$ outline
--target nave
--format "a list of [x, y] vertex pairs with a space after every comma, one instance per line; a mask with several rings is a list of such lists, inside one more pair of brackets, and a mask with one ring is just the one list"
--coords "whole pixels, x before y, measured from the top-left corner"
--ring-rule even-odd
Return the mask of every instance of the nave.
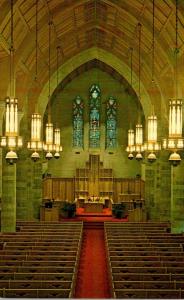
[[0, 296], [4, 298], [116, 298], [142, 298], [179, 299], [184, 297], [184, 274], [183, 270], [184, 264], [184, 254], [183, 249], [184, 235], [170, 233], [170, 223], [144, 222], [140, 223], [122, 222], [99, 222], [92, 221], [82, 222], [48, 222], [18, 221], [16, 233], [1, 233], [0, 238], [1, 245], [0, 256]]

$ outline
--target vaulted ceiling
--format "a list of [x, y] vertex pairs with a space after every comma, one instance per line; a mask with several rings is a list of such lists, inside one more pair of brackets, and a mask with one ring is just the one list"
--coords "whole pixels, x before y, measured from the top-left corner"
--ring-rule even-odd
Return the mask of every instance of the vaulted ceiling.
[[[93, 47], [103, 49], [117, 57], [130, 68], [130, 48], [133, 47], [133, 70], [138, 76], [138, 23], [142, 23], [141, 56], [141, 74], [143, 83], [148, 85], [151, 80], [150, 75], [152, 71], [152, 41], [153, 9], [152, 0], [38, 0], [38, 43], [39, 47], [38, 56], [38, 78], [41, 84], [45, 84], [48, 80], [48, 27], [49, 17], [53, 22], [51, 33], [51, 72], [54, 73], [57, 68], [57, 46], [60, 46], [59, 57], [59, 65], [61, 66], [73, 57], [82, 52]], [[35, 15], [36, 9], [35, 0], [14, 0], [14, 39], [16, 71], [20, 74], [25, 74], [33, 79], [35, 71]], [[161, 81], [163, 76], [172, 72], [173, 68], [173, 56], [175, 45], [175, 1], [171, 0], [155, 0], [155, 76], [158, 82]], [[10, 33], [10, 0], [0, 0], [0, 61], [4, 60], [9, 55]], [[180, 51], [178, 56], [183, 57], [184, 49], [184, 0], [178, 0], [179, 8], [178, 21], [178, 43]]]

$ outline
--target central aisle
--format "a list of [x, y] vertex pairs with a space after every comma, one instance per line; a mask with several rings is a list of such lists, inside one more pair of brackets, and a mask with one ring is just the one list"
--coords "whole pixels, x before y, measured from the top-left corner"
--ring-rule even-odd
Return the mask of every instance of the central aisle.
[[83, 239], [81, 251], [77, 281], [76, 285], [75, 298], [110, 298], [110, 289], [108, 279], [107, 265], [105, 247], [104, 233], [103, 222], [100, 224], [96, 222], [92, 222], [91, 227], [89, 222], [84, 226]]

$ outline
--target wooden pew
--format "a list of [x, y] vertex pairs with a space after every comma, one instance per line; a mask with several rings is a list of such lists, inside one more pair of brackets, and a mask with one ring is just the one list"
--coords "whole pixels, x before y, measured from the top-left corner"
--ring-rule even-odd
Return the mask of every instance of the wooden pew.
[[[24, 254], [25, 256], [28, 255], [36, 255], [41, 256], [39, 255], [48, 256], [66, 255], [66, 251], [64, 250], [59, 251], [50, 250], [42, 251], [34, 249], [32, 250], [21, 250], [23, 251], [13, 249], [11, 250], [2, 250], [0, 253], [0, 255], [12, 255], [10, 254], [20, 255]], [[68, 249], [67, 254], [71, 256], [76, 255], [77, 251], [75, 250], [69, 250]]]
[[65, 261], [61, 260], [55, 261], [52, 260], [48, 261], [36, 261], [28, 260], [30, 261], [19, 260], [15, 261], [9, 260], [3, 260], [5, 261], [0, 261], [0, 267], [3, 266], [34, 266], [32, 267], [39, 266], [49, 266], [66, 267], [75, 267], [77, 262], [76, 261]]
[[57, 280], [64, 281], [72, 280], [73, 283], [74, 275], [75, 277], [74, 273], [34, 273], [30, 272], [26, 273], [20, 272], [13, 272], [15, 273], [10, 272], [2, 273], [0, 271], [0, 280], [18, 280], [22, 281], [23, 280], [42, 280], [40, 281], [47, 280], [51, 280], [53, 281]]
[[[115, 273], [145, 273], [156, 274], [163, 273], [161, 274], [168, 273], [169, 273], [166, 267], [153, 267], [155, 266], [149, 267], [139, 267], [133, 266], [135, 267], [129, 267], [125, 266], [127, 267], [112, 267], [112, 274]], [[183, 272], [183, 268], [180, 269], [180, 271], [182, 270]]]
[[114, 241], [108, 240], [108, 245], [111, 246], [121, 246], [125, 247], [129, 246], [132, 247], [136, 246], [141, 247], [150, 247], [148, 246], [157, 247], [175, 247], [182, 248], [182, 243], [176, 242], [153, 242], [141, 240], [137, 241], [135, 238], [134, 241], [129, 241], [125, 239], [125, 240]]
[[129, 261], [133, 261], [137, 262], [142, 261], [142, 262], [147, 261], [161, 261], [163, 265], [165, 263], [163, 262], [179, 263], [177, 262], [181, 263], [180, 262], [184, 263], [184, 256], [166, 256], [163, 254], [164, 255], [144, 256], [133, 256], [135, 255], [129, 256], [120, 256], [116, 255], [114, 256], [110, 256], [110, 258], [109, 258], [111, 262], [116, 262]]
[[[165, 273], [152, 274], [148, 273], [123, 273], [121, 272], [117, 273], [113, 272], [112, 276], [113, 282], [118, 281], [123, 281], [121, 282], [128, 281], [169, 281], [173, 280], [171, 274]], [[181, 280], [184, 280], [184, 272], [182, 276], [181, 274]]]
[[2, 286], [3, 292], [3, 297], [56, 297], [65, 298], [72, 297], [75, 288], [76, 276], [82, 238], [83, 226], [83, 222], [77, 223], [69, 223], [49, 224], [32, 223], [27, 226], [24, 222], [17, 224], [18, 231], [15, 233], [0, 233], [0, 240], [3, 244], [3, 248], [0, 252], [0, 289]]
[[14, 265], [12, 266], [8, 266], [4, 265], [6, 266], [0, 266], [0, 273], [12, 272], [13, 273], [17, 272], [26, 273], [33, 273], [31, 272], [44, 273], [44, 272], [47, 273], [74, 273], [75, 271], [75, 266], [61, 266], [63, 267], [57, 266], [23, 266], [18, 266]]
[[134, 251], [145, 251], [149, 252], [151, 251], [168, 252], [182, 252], [183, 254], [183, 249], [181, 247], [177, 247], [171, 246], [165, 247], [159, 246], [159, 244], [156, 246], [151, 246], [153, 245], [147, 246], [146, 246], [143, 244], [138, 246], [136, 245], [125, 245], [127, 246], [119, 244], [121, 245], [116, 244], [118, 245], [108, 245], [109, 249], [109, 251], [129, 251], [127, 250]]
[[41, 234], [35, 234], [30, 236], [29, 234], [21, 234], [12, 236], [9, 234], [4, 234], [0, 236], [0, 240], [5, 241], [24, 241], [25, 239], [25, 242], [34, 241], [52, 241], [50, 242], [59, 241], [77, 241], [79, 238], [79, 234], [75, 235], [74, 237], [70, 235], [65, 235], [61, 233], [61, 234], [54, 235], [50, 234], [43, 233]]
[[72, 280], [63, 280], [65, 281], [59, 280], [13, 280], [9, 279], [11, 280], [0, 280], [0, 288], [11, 289], [40, 289], [38, 288], [45, 289], [59, 289], [71, 289], [72, 285]]
[[31, 246], [26, 244], [24, 245], [9, 245], [7, 242], [6, 248], [5, 246], [4, 250], [15, 251], [13, 250], [19, 251], [23, 250], [24, 251], [34, 250], [41, 251], [45, 251], [46, 248], [49, 251], [77, 251], [78, 247], [79, 246], [71, 246], [73, 245], [65, 246], [66, 245], [59, 246], [61, 245], [53, 246], [52, 245], [45, 247], [46, 246], [41, 246], [37, 245]]
[[184, 262], [178, 261], [179, 262], [161, 261], [110, 261], [111, 268], [112, 267], [146, 267], [165, 267], [169, 268], [169, 267], [178, 269], [176, 268], [179, 268], [177, 267], [184, 268]]
[[11, 298], [70, 298], [71, 296], [71, 290], [69, 289], [2, 289], [1, 291], [2, 297]]
[[177, 289], [116, 289], [115, 294], [115, 298], [120, 298], [120, 299], [124, 298], [128, 299], [130, 298], [149, 299], [147, 298], [156, 299], [158, 298], [163, 299], [174, 299], [181, 298], [182, 294], [180, 289], [176, 290]]
[[76, 256], [70, 256], [66, 254], [67, 255], [59, 256], [47, 256], [39, 255], [41, 256], [33, 255], [5, 255], [1, 256], [0, 265], [4, 265], [6, 263], [4, 262], [11, 261], [15, 262], [18, 261], [36, 261], [40, 262], [49, 261], [54, 261], [57, 265], [57, 261], [60, 261], [62, 258], [62, 261], [71, 261], [75, 262], [76, 260]]
[[[114, 281], [113, 286], [114, 284], [114, 291], [116, 291], [116, 289], [176, 289], [176, 282], [172, 281], [150, 281], [128, 281], [128, 280], [123, 282], [121, 281]], [[183, 280], [181, 283], [183, 283], [184, 284]]]
[[162, 252], [164, 251], [153, 250], [147, 251], [143, 249], [141, 250], [137, 250], [139, 251], [134, 250], [130, 251], [116, 250], [109, 250], [109, 256], [120, 256], [118, 257], [125, 256], [134, 256], [132, 255], [139, 256], [162, 256], [164, 252], [165, 257], [166, 256], [179, 256], [183, 257], [183, 253], [184, 254], [182, 251], [177, 252], [179, 251], [172, 252], [174, 251], [168, 251]]
[[112, 291], [115, 298], [181, 298], [184, 294], [182, 289], [184, 285], [184, 234], [172, 234], [168, 231], [168, 227], [163, 225], [159, 228], [154, 225], [149, 226], [148, 224], [139, 225], [135, 225], [114, 224], [112, 225], [105, 223], [105, 237], [110, 277], [112, 280]]
[[11, 241], [11, 238], [10, 240], [5, 242], [5, 247], [11, 247], [18, 246], [16, 247], [23, 246], [31, 247], [35, 246], [40, 247], [45, 246], [58, 247], [71, 246], [73, 247], [78, 246], [80, 239], [76, 240], [61, 241], [53, 241], [51, 240], [49, 244], [49, 241], [39, 240], [41, 241], [35, 240], [27, 242], [19, 241]]

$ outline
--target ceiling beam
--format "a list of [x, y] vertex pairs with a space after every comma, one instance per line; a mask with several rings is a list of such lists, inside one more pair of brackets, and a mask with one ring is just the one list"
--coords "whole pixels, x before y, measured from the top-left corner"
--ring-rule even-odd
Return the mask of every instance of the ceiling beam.
[[170, 67], [169, 64], [166, 64], [162, 69], [160, 73], [159, 72], [159, 77], [163, 77]]
[[18, 14], [18, 15], [22, 22], [24, 26], [25, 28], [26, 26], [27, 31], [31, 32], [29, 31], [31, 31], [29, 26], [22, 14], [19, 7], [18, 6], [17, 4], [16, 6], [16, 10]]
[[159, 37], [163, 32], [167, 26], [173, 15], [174, 15], [174, 11], [171, 9], [170, 13], [166, 21], [162, 27], [160, 31], [157, 36]]
[[25, 63], [21, 60], [19, 64], [19, 66], [24, 73], [30, 75], [31, 73], [29, 69]]
[[73, 10], [73, 16], [74, 24], [74, 28], [76, 43], [78, 48], [80, 48], [80, 45], [77, 33], [78, 32], [77, 27], [76, 17], [75, 10]]
[[1, 32], [0, 34], [0, 44], [6, 52], [8, 54], [10, 54], [10, 49], [9, 51], [10, 46], [8, 42], [4, 37]]
[[60, 45], [60, 50], [63, 58], [64, 56], [64, 52], [63, 50], [61, 41], [59, 37], [58, 36], [56, 29], [56, 27], [53, 20], [53, 16], [50, 10], [49, 5], [47, 1], [48, 0], [42, 0], [44, 4], [46, 11], [46, 12], [48, 16], [49, 21], [51, 16], [51, 18], [54, 30], [56, 45], [56, 49], [58, 45], [59, 47]]

